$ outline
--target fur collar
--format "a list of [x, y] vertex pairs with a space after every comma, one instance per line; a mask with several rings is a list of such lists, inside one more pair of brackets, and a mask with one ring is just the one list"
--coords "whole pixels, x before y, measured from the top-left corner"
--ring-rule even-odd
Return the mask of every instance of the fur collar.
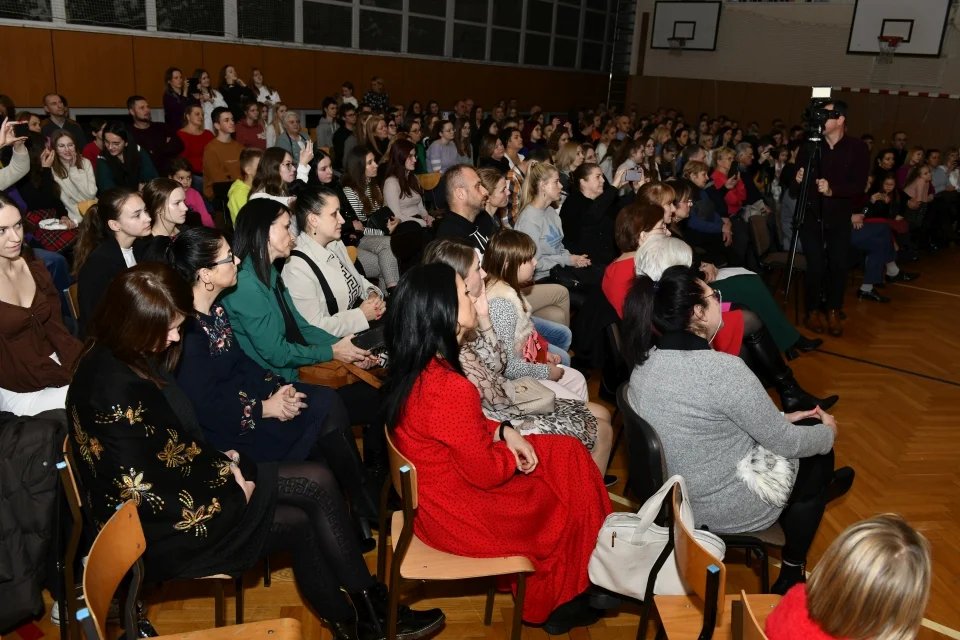
[[535, 329], [532, 320], [531, 308], [525, 297], [518, 293], [509, 285], [501, 280], [495, 280], [492, 285], [487, 286], [486, 291], [488, 299], [501, 298], [510, 302], [516, 310], [517, 319], [514, 335], [514, 348], [517, 353], [521, 353], [529, 337]]

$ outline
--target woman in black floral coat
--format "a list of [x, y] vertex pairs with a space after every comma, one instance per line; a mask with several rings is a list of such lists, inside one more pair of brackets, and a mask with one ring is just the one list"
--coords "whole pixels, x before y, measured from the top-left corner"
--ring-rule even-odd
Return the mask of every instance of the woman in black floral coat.
[[[330, 625], [335, 640], [379, 640], [384, 638], [387, 590], [370, 576], [355, 536], [342, 535], [351, 523], [335, 477], [326, 466], [315, 462], [256, 463], [234, 450], [222, 452], [205, 439], [189, 399], [170, 374], [180, 357], [180, 324], [192, 311], [191, 289], [167, 264], [145, 262], [118, 275], [111, 281], [89, 326], [89, 341], [74, 373], [67, 399], [72, 449], [86, 516], [99, 527], [109, 519], [118, 505], [130, 500], [136, 502], [147, 543], [144, 559], [148, 581], [242, 572], [262, 557], [279, 552], [291, 552], [295, 580], [305, 601]], [[414, 612], [402, 606], [400, 616], [403, 638], [418, 638], [440, 627], [444, 618], [441, 611]]]

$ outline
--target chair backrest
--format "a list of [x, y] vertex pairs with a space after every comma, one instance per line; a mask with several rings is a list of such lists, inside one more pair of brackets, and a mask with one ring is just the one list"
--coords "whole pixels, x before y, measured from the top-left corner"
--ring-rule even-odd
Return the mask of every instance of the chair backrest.
[[754, 241], [758, 255], [762, 258], [770, 251], [771, 241], [767, 224], [766, 217], [761, 215], [757, 215], [750, 218], [750, 225]]
[[424, 191], [429, 191], [435, 189], [438, 185], [441, 179], [442, 175], [440, 172], [434, 173], [422, 174], [418, 176], [419, 183]]
[[607, 344], [608, 355], [611, 359], [618, 378], [618, 385], [627, 381], [630, 375], [630, 369], [624, 356], [623, 351], [623, 342], [621, 333], [619, 323], [615, 322], [609, 324], [605, 329], [605, 336]]
[[741, 601], [743, 609], [742, 636], [742, 640], [768, 640], [763, 629], [759, 623], [753, 610], [749, 602], [746, 592], [741, 590]]
[[67, 290], [67, 299], [69, 303], [71, 315], [75, 320], [79, 320], [78, 286], [78, 283], [72, 283]]
[[124, 503], [102, 528], [91, 547], [84, 572], [83, 583], [84, 599], [101, 639], [106, 638], [106, 622], [110, 603], [124, 577], [142, 556], [146, 549], [146, 542], [135, 503], [131, 500]]
[[671, 491], [672, 515], [671, 519], [674, 542], [674, 552], [679, 573], [683, 581], [704, 603], [704, 631], [715, 626], [722, 620], [719, 613], [723, 611], [726, 570], [724, 564], [703, 548], [679, 517], [682, 496], [679, 483], [674, 485]]
[[661, 441], [652, 426], [635, 412], [629, 403], [627, 393], [629, 383], [624, 382], [619, 388], [617, 394], [617, 405], [623, 415], [625, 433], [628, 446], [628, 485], [640, 502], [644, 502], [659, 490], [666, 480], [665, 474], [666, 468]]
[[73, 470], [73, 463], [72, 454], [70, 450], [70, 435], [67, 435], [64, 440], [63, 447], [63, 462], [66, 473], [63, 479], [65, 493], [72, 510], [75, 505], [79, 510], [82, 504], [78, 485]]
[[[388, 429], [386, 440], [387, 440], [390, 465], [390, 470], [393, 486], [405, 503], [409, 500], [410, 508], [415, 510], [418, 506], [418, 476], [416, 468], [404, 455], [397, 450], [391, 438]], [[410, 477], [410, 489], [409, 496], [405, 494], [402, 479], [402, 471], [405, 467], [409, 471]]]

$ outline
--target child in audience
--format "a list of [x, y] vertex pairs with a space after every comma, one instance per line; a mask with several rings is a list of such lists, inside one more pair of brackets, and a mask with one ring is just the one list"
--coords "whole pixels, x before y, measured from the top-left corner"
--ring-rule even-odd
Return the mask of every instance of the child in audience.
[[248, 201], [254, 178], [257, 172], [264, 151], [257, 148], [247, 148], [240, 154], [241, 177], [232, 184], [228, 193], [228, 208], [232, 223], [235, 225], [237, 216], [240, 210]]
[[183, 187], [185, 194], [185, 203], [188, 208], [198, 214], [203, 225], [209, 227], [214, 227], [215, 223], [206, 206], [200, 193], [192, 187], [193, 179], [190, 163], [184, 157], [178, 157], [171, 160], [168, 164], [168, 178], [176, 181]]
[[767, 618], [765, 632], [769, 640], [825, 640], [842, 639], [907, 640], [918, 636], [929, 596], [932, 574], [930, 546], [926, 539], [896, 514], [883, 514], [851, 525], [833, 541], [814, 569], [806, 585], [800, 584], [791, 589]]

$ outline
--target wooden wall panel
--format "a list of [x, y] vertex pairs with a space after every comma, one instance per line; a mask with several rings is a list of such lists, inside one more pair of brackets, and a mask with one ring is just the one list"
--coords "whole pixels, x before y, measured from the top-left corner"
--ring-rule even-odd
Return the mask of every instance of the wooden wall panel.
[[[133, 36], [54, 30], [52, 34], [53, 55], [57, 82], [56, 90], [62, 95], [67, 96], [70, 107], [125, 107], [127, 98], [135, 92], [135, 73], [133, 61]], [[27, 50], [32, 52], [39, 47], [33, 47]]]
[[794, 114], [792, 109], [794, 92], [792, 87], [784, 85], [770, 85], [758, 83], [746, 83], [742, 114], [740, 118], [740, 125], [745, 128], [753, 121], [758, 122], [761, 132], [768, 132], [772, 126], [772, 121], [776, 118], [789, 122], [799, 117], [799, 113]]
[[[312, 51], [269, 47], [262, 47], [262, 64], [258, 65], [262, 70], [265, 80], [279, 92], [282, 100], [289, 108], [297, 109], [310, 108], [320, 104], [316, 97], [313, 83], [315, 58]], [[245, 83], [247, 76], [243, 76]]]
[[17, 107], [41, 105], [43, 94], [54, 92], [56, 88], [53, 51], [50, 42], [51, 34], [50, 30], [8, 26], [0, 26], [0, 58], [4, 63], [0, 92], [9, 96]]
[[314, 79], [315, 91], [318, 100], [317, 104], [318, 108], [322, 102], [322, 97], [330, 95], [338, 95], [342, 83], [347, 80], [353, 82], [355, 87], [355, 95], [359, 90], [359, 97], [367, 88], [369, 83], [359, 84], [359, 66], [356, 61], [365, 56], [350, 55], [339, 53], [315, 51]]
[[135, 79], [135, 91], [131, 92], [144, 96], [152, 107], [157, 108], [161, 107], [164, 88], [164, 75], [168, 67], [174, 66], [180, 69], [185, 78], [191, 77], [194, 69], [203, 66], [203, 52], [201, 43], [184, 39], [134, 37], [133, 48]]
[[[210, 75], [212, 84], [215, 89], [219, 84], [219, 75], [222, 67], [229, 64], [234, 66], [239, 76], [245, 83], [249, 82], [251, 67], [263, 67], [263, 47], [256, 45], [246, 45], [229, 43], [209, 42], [203, 42], [203, 65]], [[280, 96], [284, 98], [284, 93], [278, 89]], [[268, 82], [272, 82], [267, 76]]]

